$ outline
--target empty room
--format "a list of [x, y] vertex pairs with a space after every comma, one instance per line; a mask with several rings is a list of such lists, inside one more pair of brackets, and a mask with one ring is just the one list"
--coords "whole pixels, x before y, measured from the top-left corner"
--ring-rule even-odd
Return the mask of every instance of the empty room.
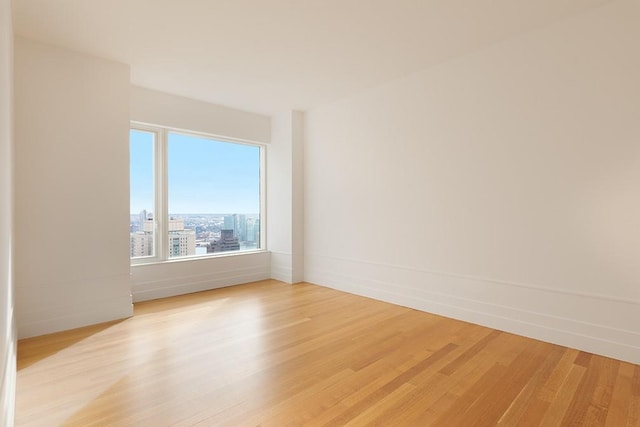
[[1, 426], [640, 426], [640, 13], [639, 0], [183, 0], [0, 0], [0, 234]]

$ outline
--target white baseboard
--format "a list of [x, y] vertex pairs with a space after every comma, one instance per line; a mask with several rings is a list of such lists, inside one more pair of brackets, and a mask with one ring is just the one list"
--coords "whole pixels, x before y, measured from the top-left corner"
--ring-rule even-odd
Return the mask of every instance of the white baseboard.
[[279, 252], [271, 251], [271, 278], [287, 283], [293, 283], [293, 277], [292, 254]]
[[270, 279], [268, 272], [258, 268], [249, 268], [242, 271], [234, 271], [230, 274], [213, 273], [200, 275], [194, 275], [162, 281], [156, 281], [141, 284], [133, 293], [133, 301], [138, 302], [204, 291], [262, 280]]
[[304, 260], [303, 255], [283, 252], [271, 251], [271, 278], [290, 284], [297, 283], [304, 281], [303, 267]]
[[305, 259], [305, 281], [376, 299], [545, 341], [638, 364], [640, 360], [640, 301], [630, 301], [599, 295], [589, 295], [493, 280], [379, 264], [319, 255], [307, 255]]
[[12, 426], [14, 421], [15, 407], [16, 373], [16, 363], [17, 351], [16, 344], [17, 334], [15, 326], [13, 308], [9, 307], [11, 312], [7, 316], [7, 330], [4, 335], [5, 341], [2, 346], [3, 350], [2, 359], [2, 370], [0, 380], [0, 407], [2, 411], [0, 414], [0, 426]]
[[132, 266], [132, 293], [134, 302], [138, 302], [215, 289], [223, 287], [263, 280], [270, 278], [270, 254], [265, 252], [251, 254], [214, 258], [148, 265]]
[[41, 310], [37, 314], [31, 313], [22, 317], [18, 316], [19, 335], [20, 339], [43, 335], [100, 323], [126, 318], [133, 315], [133, 305], [130, 295], [111, 299], [95, 301], [90, 305], [84, 302], [78, 303], [71, 302], [63, 307], [57, 305], [51, 307], [47, 310]]

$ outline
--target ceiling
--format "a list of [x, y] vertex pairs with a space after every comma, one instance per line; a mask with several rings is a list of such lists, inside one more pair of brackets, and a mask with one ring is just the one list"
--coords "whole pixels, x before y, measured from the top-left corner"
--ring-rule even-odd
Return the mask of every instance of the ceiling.
[[532, 30], [605, 3], [611, 0], [161, 0], [14, 0], [14, 24], [16, 33], [29, 38], [129, 64], [133, 84], [214, 103], [265, 114], [294, 109], [305, 110], [428, 67], [520, 33]]

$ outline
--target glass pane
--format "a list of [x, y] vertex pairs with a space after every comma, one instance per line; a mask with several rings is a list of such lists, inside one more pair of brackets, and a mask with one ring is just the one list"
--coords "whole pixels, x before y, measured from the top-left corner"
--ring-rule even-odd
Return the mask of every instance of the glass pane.
[[252, 250], [260, 248], [260, 147], [217, 141], [208, 138], [169, 133], [168, 144], [168, 165], [169, 257], [197, 256], [221, 252]]
[[155, 240], [154, 235], [155, 231], [154, 208], [155, 204], [154, 191], [154, 151], [155, 137], [154, 133], [135, 130], [130, 130], [130, 258], [138, 258], [155, 256]]

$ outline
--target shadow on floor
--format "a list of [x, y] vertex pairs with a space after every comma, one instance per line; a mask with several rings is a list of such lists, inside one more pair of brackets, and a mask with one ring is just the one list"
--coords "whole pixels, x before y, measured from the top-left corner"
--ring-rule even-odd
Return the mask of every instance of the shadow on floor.
[[57, 333], [19, 340], [18, 345], [17, 370], [20, 371], [73, 345], [96, 334], [106, 330], [126, 320], [122, 319], [84, 327]]

